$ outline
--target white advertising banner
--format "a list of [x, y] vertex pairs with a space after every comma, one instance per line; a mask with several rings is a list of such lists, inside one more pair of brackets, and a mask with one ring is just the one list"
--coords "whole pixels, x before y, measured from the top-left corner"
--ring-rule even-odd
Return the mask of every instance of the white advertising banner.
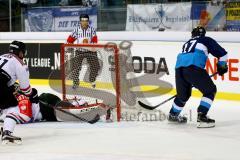
[[128, 5], [127, 8], [127, 14], [126, 31], [159, 31], [170, 30], [187, 31], [191, 30], [192, 26], [192, 21], [190, 18], [191, 8], [191, 4], [190, 2], [188, 3], [166, 4], [161, 4], [139, 5]]
[[79, 24], [79, 16], [82, 14], [88, 14], [90, 19], [90, 25], [92, 25], [95, 29], [97, 26], [97, 7], [72, 7], [70, 8], [32, 8], [27, 10], [25, 16], [25, 31], [30, 32], [50, 32], [55, 31], [53, 32], [68, 31], [73, 31]]

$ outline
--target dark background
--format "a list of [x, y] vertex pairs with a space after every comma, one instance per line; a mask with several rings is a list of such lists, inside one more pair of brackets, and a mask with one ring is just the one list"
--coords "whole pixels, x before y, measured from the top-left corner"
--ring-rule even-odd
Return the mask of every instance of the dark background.
[[[29, 62], [28, 66], [29, 68], [30, 74], [30, 78], [33, 79], [48, 79], [50, 75], [51, 74], [51, 79], [60, 79], [60, 72], [59, 65], [57, 68], [55, 65], [55, 56], [57, 53], [59, 57], [60, 55], [60, 50], [61, 44], [59, 43], [50, 43], [52, 44], [46, 43], [25, 43], [27, 47], [27, 54], [26, 58], [30, 58], [31, 59], [36, 58], [40, 59], [41, 58], [50, 58], [50, 66], [52, 67], [37, 67], [33, 65]], [[9, 43], [1, 43], [0, 46], [0, 54], [3, 54], [8, 53]], [[52, 75], [51, 73], [55, 72]]]

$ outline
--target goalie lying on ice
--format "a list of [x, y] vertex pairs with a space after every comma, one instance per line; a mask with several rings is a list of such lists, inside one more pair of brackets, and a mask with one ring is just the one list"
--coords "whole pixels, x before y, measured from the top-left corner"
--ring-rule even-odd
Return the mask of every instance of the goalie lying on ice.
[[[35, 103], [31, 103], [28, 98], [23, 94], [18, 97], [18, 106], [8, 108], [1, 111], [1, 116], [0, 118], [3, 122], [3, 128], [1, 129], [2, 139], [3, 142], [7, 141], [6, 143], [10, 142], [14, 142], [16, 141], [21, 142], [21, 138], [12, 135], [16, 124], [22, 124], [35, 122], [54, 121], [72, 121], [82, 119], [87, 121], [93, 117], [97, 114], [101, 116], [105, 116], [108, 118], [109, 118], [109, 115], [107, 116], [108, 110], [110, 108], [107, 108], [98, 104], [88, 105], [85, 101], [77, 99], [65, 101], [61, 101], [59, 97], [53, 94], [48, 93], [44, 93], [39, 96], [39, 101]], [[37, 96], [37, 90], [33, 89], [36, 94]], [[64, 112], [61, 112], [57, 109], [64, 110]], [[70, 114], [66, 114], [66, 112], [70, 112]], [[78, 115], [79, 119], [75, 119]]]

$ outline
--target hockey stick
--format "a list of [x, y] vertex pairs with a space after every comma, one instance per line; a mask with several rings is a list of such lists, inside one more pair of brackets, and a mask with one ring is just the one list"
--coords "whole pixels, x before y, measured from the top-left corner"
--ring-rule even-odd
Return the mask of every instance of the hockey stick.
[[[159, 29], [159, 31], [164, 31], [165, 29], [165, 28], [170, 29], [172, 28], [169, 26], [167, 26], [163, 24], [163, 15], [159, 15], [158, 11], [157, 11], [155, 7], [155, 11], [160, 19], [160, 24], [159, 22], [158, 26], [152, 27], [152, 29]], [[164, 28], [162, 28], [160, 28], [161, 23]], [[162, 7], [161, 5], [161, 9], [162, 11]]]
[[100, 118], [101, 117], [97, 114], [92, 120], [88, 120], [84, 118], [82, 118], [78, 116], [64, 110], [60, 108], [56, 107], [57, 105], [56, 103], [56, 106], [51, 105], [51, 104], [46, 103], [40, 100], [39, 101], [39, 102], [47, 106], [48, 107], [52, 108], [66, 114], [74, 117], [84, 122], [86, 122], [92, 124], [96, 123]]
[[[177, 95], [175, 95], [171, 97], [158, 104], [159, 105], [152, 106], [142, 103], [144, 102], [138, 101], [138, 103], [139, 105], [144, 108], [149, 110], [153, 110], [164, 104], [169, 101], [175, 98]], [[218, 74], [218, 72], [216, 72], [211, 75], [209, 76], [211, 77], [216, 76], [214, 75]]]

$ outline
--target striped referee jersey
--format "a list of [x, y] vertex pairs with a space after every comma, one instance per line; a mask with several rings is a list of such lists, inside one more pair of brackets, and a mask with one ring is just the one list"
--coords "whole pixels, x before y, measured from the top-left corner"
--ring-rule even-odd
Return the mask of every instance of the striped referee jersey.
[[76, 41], [77, 44], [82, 43], [97, 43], [97, 37], [95, 28], [93, 28], [93, 27], [89, 25], [87, 29], [82, 29], [80, 24], [79, 27], [76, 28], [71, 34], [68, 38], [67, 41], [67, 43], [74, 43]]

